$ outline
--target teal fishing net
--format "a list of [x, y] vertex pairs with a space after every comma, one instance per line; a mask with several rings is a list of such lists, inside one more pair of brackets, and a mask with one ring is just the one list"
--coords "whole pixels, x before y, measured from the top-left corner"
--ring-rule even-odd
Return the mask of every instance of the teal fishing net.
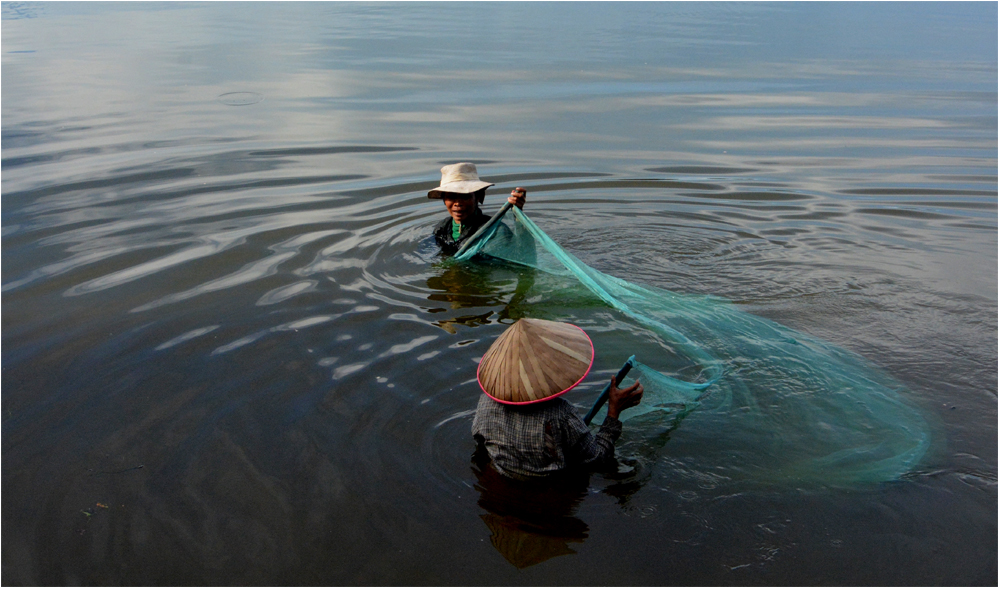
[[[648, 449], [651, 440], [671, 438], [670, 451], [663, 454], [675, 469], [694, 469], [718, 481], [732, 480], [789, 481], [797, 483], [847, 484], [893, 480], [913, 469], [930, 447], [929, 426], [919, 411], [906, 402], [906, 388], [864, 359], [829, 343], [743, 311], [721, 297], [686, 295], [631, 283], [592, 269], [562, 248], [516, 207], [510, 209], [455, 256], [457, 261], [494, 260], [531, 270], [530, 291], [520, 293], [524, 315], [554, 319], [600, 317], [584, 327], [593, 338], [598, 355], [623, 361], [634, 353], [637, 360], [625, 383], [640, 379], [646, 391], [641, 405], [622, 414], [627, 436], [642, 438]], [[602, 423], [603, 409], [592, 423]]]

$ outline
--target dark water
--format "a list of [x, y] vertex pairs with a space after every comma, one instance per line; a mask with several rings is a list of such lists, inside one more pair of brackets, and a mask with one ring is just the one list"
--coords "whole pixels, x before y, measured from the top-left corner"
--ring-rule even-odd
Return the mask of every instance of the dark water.
[[[902, 4], [41, 4], [2, 4], [3, 584], [630, 584], [995, 584], [997, 580], [997, 8], [994, 3]], [[445, 210], [425, 197], [443, 163], [474, 161], [493, 188], [488, 213], [514, 185], [528, 187], [527, 213], [568, 251], [604, 273], [678, 292], [716, 294], [758, 314], [861, 354], [903, 383], [934, 429], [934, 446], [918, 469], [897, 481], [853, 488], [733, 485], [707, 468], [680, 473], [671, 468], [671, 443], [683, 445], [683, 423], [646, 466], [547, 489], [512, 489], [473, 463], [469, 424], [478, 397], [475, 364], [512, 315], [513, 275], [484, 267], [444, 268], [426, 237]], [[590, 383], [566, 397], [585, 408], [599, 387]], [[618, 368], [598, 351], [594, 382]]]

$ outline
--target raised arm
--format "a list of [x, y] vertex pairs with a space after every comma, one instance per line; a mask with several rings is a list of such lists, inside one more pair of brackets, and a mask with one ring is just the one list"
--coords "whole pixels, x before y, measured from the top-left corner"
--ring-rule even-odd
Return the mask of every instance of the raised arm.
[[518, 187], [513, 190], [508, 198], [508, 202], [518, 207], [523, 209], [526, 199], [526, 191], [523, 187]]

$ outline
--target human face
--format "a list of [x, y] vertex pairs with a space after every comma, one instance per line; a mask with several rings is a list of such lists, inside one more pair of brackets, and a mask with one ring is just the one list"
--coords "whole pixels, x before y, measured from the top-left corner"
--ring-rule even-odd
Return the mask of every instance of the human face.
[[443, 201], [451, 216], [457, 223], [462, 223], [472, 218], [475, 212], [477, 205], [475, 194], [443, 193], [442, 196]]

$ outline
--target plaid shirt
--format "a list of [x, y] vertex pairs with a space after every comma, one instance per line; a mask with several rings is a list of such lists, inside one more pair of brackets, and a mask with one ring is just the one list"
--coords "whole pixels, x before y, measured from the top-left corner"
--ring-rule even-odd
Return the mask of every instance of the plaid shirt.
[[621, 434], [623, 424], [615, 418], [607, 417], [595, 436], [568, 402], [561, 398], [532, 405], [509, 405], [500, 403], [484, 394], [480, 399], [472, 427], [472, 433], [479, 443], [485, 446], [495, 468], [503, 474], [517, 478], [532, 477], [549, 474], [574, 466], [592, 467], [600, 465], [614, 458], [614, 443]]

